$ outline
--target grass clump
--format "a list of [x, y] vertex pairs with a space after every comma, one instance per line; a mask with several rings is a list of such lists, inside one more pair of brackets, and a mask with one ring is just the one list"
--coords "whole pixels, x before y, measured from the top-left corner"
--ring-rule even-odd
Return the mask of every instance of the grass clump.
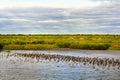
[[66, 42], [57, 42], [57, 46], [60, 48], [69, 48], [71, 44], [72, 43], [68, 42], [64, 41]]
[[51, 45], [45, 44], [44, 45], [38, 44], [31, 44], [27, 45], [4, 45], [6, 46], [2, 49], [9, 50], [39, 50], [50, 49], [57, 48], [59, 47], [55, 45]]
[[108, 44], [79, 44], [73, 43], [75, 44], [71, 44], [70, 47], [70, 48], [81, 49], [94, 50], [106, 50], [111, 46]]
[[111, 46], [108, 44], [100, 44], [96, 43], [98, 44], [94, 43], [84, 43], [72, 42], [68, 42], [64, 41], [66, 42], [58, 42], [57, 45], [58, 47], [63, 48], [70, 48], [77, 49], [81, 49], [94, 50], [106, 50]]

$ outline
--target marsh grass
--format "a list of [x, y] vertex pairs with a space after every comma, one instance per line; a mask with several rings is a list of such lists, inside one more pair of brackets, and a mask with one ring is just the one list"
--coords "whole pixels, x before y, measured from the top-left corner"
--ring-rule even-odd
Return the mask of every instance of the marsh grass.
[[106, 50], [111, 46], [108, 44], [78, 44], [74, 43], [76, 44], [72, 44], [71, 43], [70, 48], [80, 49], [84, 49], [97, 50]]
[[0, 35], [0, 43], [4, 44], [4, 46], [1, 45], [1, 48], [6, 49], [36, 49], [34, 50], [39, 49], [45, 49], [62, 48], [67, 48], [82, 49], [99, 50], [104, 50], [109, 49], [120, 50], [120, 35]]
[[78, 49], [82, 49], [95, 50], [105, 50], [109, 48], [111, 46], [109, 44], [105, 44], [95, 43], [81, 43], [75, 42], [77, 43], [73, 42], [58, 42], [57, 45], [58, 46], [61, 48], [69, 48]]
[[7, 50], [41, 50], [48, 49], [59, 48], [55, 45], [45, 45], [37, 44], [39, 45], [31, 44], [29, 45], [7, 45], [2, 49]]

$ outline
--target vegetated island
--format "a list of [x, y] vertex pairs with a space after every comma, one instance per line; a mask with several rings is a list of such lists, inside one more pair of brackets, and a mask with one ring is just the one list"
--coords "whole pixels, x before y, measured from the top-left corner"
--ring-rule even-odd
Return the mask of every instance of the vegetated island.
[[35, 35], [27, 34], [29, 35], [21, 34], [0, 34], [0, 49], [7, 50], [40, 50], [57, 49], [66, 48], [73, 49], [77, 49], [94, 50], [120, 50], [120, 35], [113, 35], [103, 34], [105, 35], [101, 34], [93, 34], [95, 35], [91, 34], [33, 34]]

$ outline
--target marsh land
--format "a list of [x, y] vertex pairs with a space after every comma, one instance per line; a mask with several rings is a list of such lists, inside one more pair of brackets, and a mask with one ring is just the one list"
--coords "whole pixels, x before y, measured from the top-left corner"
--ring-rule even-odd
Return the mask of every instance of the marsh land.
[[77, 34], [73, 35], [25, 35], [21, 34], [15, 35], [16, 34], [11, 35], [10, 34], [6, 35], [0, 35], [0, 48], [4, 49], [5, 50], [36, 50], [51, 49], [68, 48], [73, 49], [77, 49], [94, 50], [108, 50], [106, 49], [115, 50], [120, 50], [120, 35], [81, 35]]

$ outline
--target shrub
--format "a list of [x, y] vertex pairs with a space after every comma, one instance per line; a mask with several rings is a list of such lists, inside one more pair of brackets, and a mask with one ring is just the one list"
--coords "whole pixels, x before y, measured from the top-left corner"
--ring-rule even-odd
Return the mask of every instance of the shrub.
[[45, 44], [45, 41], [44, 40], [41, 40], [37, 41], [33, 41], [32, 44]]
[[41, 40], [36, 42], [39, 44], [44, 44], [46, 42], [43, 40]]
[[3, 44], [0, 44], [0, 49], [4, 48], [3, 47]]

